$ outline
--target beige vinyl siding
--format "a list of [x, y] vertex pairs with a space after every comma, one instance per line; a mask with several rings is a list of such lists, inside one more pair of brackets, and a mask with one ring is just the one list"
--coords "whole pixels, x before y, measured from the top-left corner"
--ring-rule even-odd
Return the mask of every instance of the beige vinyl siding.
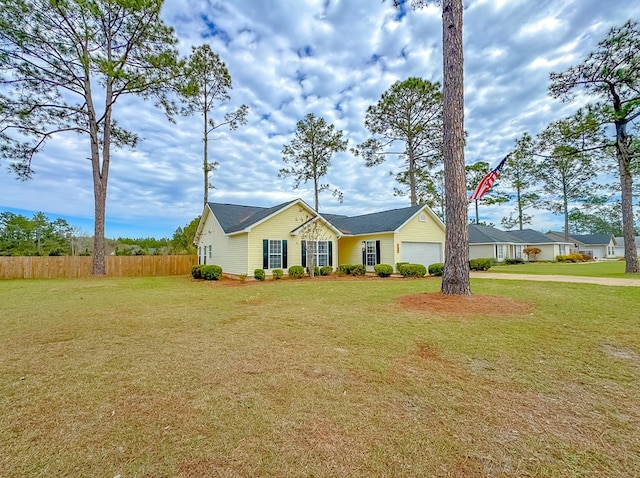
[[[535, 261], [546, 261], [555, 260], [557, 255], [559, 254], [559, 246], [554, 244], [537, 244], [535, 245], [529, 245], [525, 246], [525, 250], [528, 247], [536, 247], [540, 249], [541, 253], [535, 256]], [[529, 257], [529, 261], [533, 258]]]
[[470, 245], [469, 250], [469, 259], [486, 258], [495, 258], [496, 255], [495, 250], [495, 244], [473, 244], [475, 245]]
[[205, 221], [199, 241], [198, 246], [208, 247], [210, 244], [212, 247], [212, 258], [210, 259], [207, 252], [207, 264], [214, 264], [222, 267], [224, 273], [237, 274], [243, 274], [247, 273], [246, 266], [247, 234], [231, 236], [226, 236], [214, 215], [209, 212]]
[[605, 248], [605, 254], [607, 254], [603, 257], [612, 258], [616, 256], [615, 250], [615, 246], [613, 240], [611, 240]]

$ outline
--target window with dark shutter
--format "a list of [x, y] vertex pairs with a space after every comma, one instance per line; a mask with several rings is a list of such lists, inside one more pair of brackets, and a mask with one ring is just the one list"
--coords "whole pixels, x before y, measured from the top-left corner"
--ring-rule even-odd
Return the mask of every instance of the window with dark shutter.
[[373, 266], [379, 263], [380, 257], [380, 241], [372, 240], [363, 241], [363, 263], [367, 266]]
[[307, 258], [307, 253], [306, 242], [308, 241], [302, 241], [301, 244], [302, 251], [301, 256], [301, 262], [302, 266], [306, 268]]
[[288, 267], [287, 264], [287, 240], [282, 240], [281, 242], [282, 256], [282, 268], [286, 269]]

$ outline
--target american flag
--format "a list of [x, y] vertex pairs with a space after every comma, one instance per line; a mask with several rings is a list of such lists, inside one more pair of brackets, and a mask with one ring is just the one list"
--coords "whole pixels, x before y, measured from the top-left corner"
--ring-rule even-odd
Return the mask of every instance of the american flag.
[[490, 189], [499, 176], [499, 173], [509, 156], [508, 154], [496, 167], [484, 176], [476, 188], [473, 194], [470, 196], [469, 201], [479, 200], [483, 198]]

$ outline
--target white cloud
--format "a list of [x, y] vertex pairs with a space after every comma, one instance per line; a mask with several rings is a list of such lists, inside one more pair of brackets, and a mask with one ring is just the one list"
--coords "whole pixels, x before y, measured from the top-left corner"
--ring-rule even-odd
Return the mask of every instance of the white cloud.
[[[399, 17], [389, 1], [355, 0], [277, 0], [266, 2], [251, 0], [166, 0], [162, 14], [166, 22], [175, 28], [181, 53], [188, 54], [192, 45], [208, 42], [226, 64], [234, 81], [229, 109], [246, 103], [250, 108], [248, 124], [233, 132], [219, 131], [210, 142], [211, 159], [221, 163], [211, 178], [217, 189], [210, 192], [211, 200], [244, 204], [273, 205], [299, 196], [311, 204], [313, 195], [308, 185], [293, 192], [291, 179], [278, 179], [282, 146], [291, 140], [297, 121], [310, 111], [337, 125], [354, 146], [368, 137], [363, 123], [366, 111], [393, 82], [414, 76], [441, 82], [442, 59], [440, 9], [433, 6]], [[465, 12], [465, 128], [468, 132], [466, 159], [470, 163], [481, 160], [495, 164], [512, 148], [514, 139], [526, 131], [534, 135], [551, 121], [570, 113], [574, 107], [548, 98], [547, 91], [550, 71], [560, 71], [582, 60], [611, 27], [640, 16], [640, 6], [624, 0], [609, 0], [605, 9], [599, 0], [536, 1], [468, 0]], [[114, 151], [108, 192], [107, 235], [168, 236], [201, 212], [202, 192], [201, 119], [196, 116], [169, 123], [153, 104], [136, 98], [125, 98], [116, 105], [116, 117], [121, 125], [137, 133], [142, 139], [136, 151]], [[53, 139], [34, 161], [35, 179], [21, 184], [9, 174], [0, 174], [0, 208], [45, 211], [48, 215], [87, 218], [93, 215], [93, 193], [86, 141], [74, 135]], [[333, 213], [358, 214], [408, 205], [408, 199], [393, 196], [394, 180], [388, 173], [398, 168], [392, 160], [377, 168], [365, 168], [363, 160], [347, 152], [335, 155], [326, 181], [344, 191], [344, 204], [340, 204], [328, 193], [321, 194], [321, 209]], [[486, 208], [486, 220], [499, 224], [505, 210]], [[535, 221], [548, 224], [558, 220], [541, 211], [532, 213]], [[213, 118], [220, 119], [225, 111], [216, 111]]]

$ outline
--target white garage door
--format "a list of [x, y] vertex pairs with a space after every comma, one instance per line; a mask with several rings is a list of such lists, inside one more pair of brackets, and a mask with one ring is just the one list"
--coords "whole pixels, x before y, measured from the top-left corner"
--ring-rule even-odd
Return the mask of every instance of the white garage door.
[[401, 251], [402, 261], [417, 264], [421, 264], [428, 268], [429, 265], [433, 263], [443, 263], [442, 250], [442, 245], [438, 243], [416, 242], [401, 242]]

